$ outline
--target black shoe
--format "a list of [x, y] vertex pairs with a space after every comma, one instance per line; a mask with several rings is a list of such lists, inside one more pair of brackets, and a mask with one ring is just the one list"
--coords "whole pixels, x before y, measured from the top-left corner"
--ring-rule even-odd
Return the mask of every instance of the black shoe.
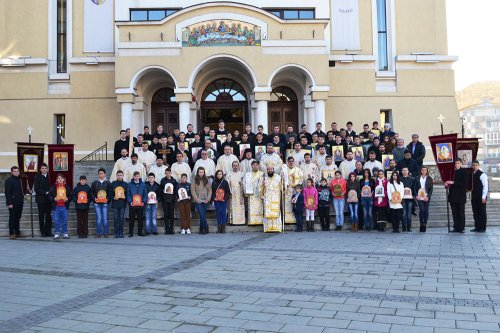
[[412, 232], [412, 230], [410, 229], [405, 230], [408, 232]]
[[452, 229], [451, 232], [454, 233], [458, 233], [459, 232], [458, 229]]
[[147, 232], [146, 231], [145, 236], [149, 236], [150, 234], [151, 233]]
[[158, 232], [154, 232], [151, 234], [155, 235], [158, 235]]
[[412, 212], [413, 217], [414, 216], [415, 216], [419, 215], [415, 212]]
[[128, 236], [129, 238], [133, 237], [133, 234], [129, 234]]
[[393, 233], [400, 233], [400, 231], [398, 230], [393, 230]]
[[472, 232], [479, 232], [479, 230], [475, 228], [470, 230]]
[[146, 236], [142, 233], [138, 233], [138, 236], [142, 237]]
[[456, 232], [461, 233], [462, 233], [462, 234], [466, 231], [462, 230], [460, 230]]
[[479, 233], [484, 233], [487, 231], [484, 229], [476, 231]]

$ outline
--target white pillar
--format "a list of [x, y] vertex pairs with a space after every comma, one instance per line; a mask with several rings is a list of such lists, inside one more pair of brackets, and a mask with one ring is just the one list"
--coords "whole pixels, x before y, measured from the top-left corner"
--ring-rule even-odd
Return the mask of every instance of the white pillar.
[[[198, 128], [198, 121], [196, 104], [193, 106], [195, 107], [190, 109], [190, 122], [193, 126], [194, 132], [201, 132], [203, 129]], [[187, 130], [187, 128], [180, 130], [186, 132]]]
[[316, 119], [315, 112], [315, 108], [307, 108], [307, 122], [306, 122], [309, 133], [311, 133], [315, 131], [316, 129], [315, 124], [316, 126]]
[[266, 101], [256, 101], [257, 105], [256, 122], [255, 127], [256, 129], [258, 125], [262, 125], [264, 130], [264, 134], [269, 132], [268, 123], [268, 102]]
[[132, 124], [132, 111], [133, 103], [129, 103], [127, 102], [125, 103], [121, 103], [121, 129], [126, 130], [124, 129], [131, 128]]
[[179, 128], [180, 130], [185, 132], [189, 123], [191, 123], [191, 117], [190, 102], [179, 102]]
[[315, 103], [315, 120], [314, 125], [319, 122], [323, 125], [322, 130], [323, 128], [323, 132], [326, 128], [325, 123], [325, 117], [326, 101], [324, 100], [317, 100], [313, 103]]
[[132, 123], [131, 127], [133, 136], [137, 138], [137, 135], [142, 133], [143, 127], [143, 111], [141, 110], [133, 110], [132, 113]]

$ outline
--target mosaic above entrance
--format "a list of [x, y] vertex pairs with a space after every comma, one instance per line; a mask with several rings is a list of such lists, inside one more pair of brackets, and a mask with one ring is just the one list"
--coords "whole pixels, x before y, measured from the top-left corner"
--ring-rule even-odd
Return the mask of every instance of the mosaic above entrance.
[[183, 28], [182, 33], [182, 47], [202, 47], [225, 46], [261, 46], [261, 28], [255, 25], [244, 22], [233, 20], [212, 20], [202, 22]]

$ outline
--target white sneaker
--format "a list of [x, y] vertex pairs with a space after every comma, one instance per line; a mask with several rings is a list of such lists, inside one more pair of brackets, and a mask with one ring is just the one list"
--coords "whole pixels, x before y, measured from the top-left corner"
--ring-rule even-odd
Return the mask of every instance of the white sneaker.
[[65, 233], [64, 235], [63, 233], [63, 239], [69, 239], [69, 235]]
[[186, 230], [184, 229], [182, 229], [181, 232], [181, 234], [186, 234]]
[[188, 234], [191, 234], [191, 232], [189, 228], [186, 230], [187, 235]]
[[60, 238], [59, 234], [56, 233], [53, 238], [55, 240]]

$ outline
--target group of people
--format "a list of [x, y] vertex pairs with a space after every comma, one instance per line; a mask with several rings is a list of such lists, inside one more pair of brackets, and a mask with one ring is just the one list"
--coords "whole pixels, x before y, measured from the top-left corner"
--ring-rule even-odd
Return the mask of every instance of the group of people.
[[[97, 179], [89, 185], [83, 174], [74, 189], [68, 187], [63, 176], [59, 174], [54, 184], [49, 184], [47, 167], [44, 163], [35, 181], [34, 190], [38, 207], [41, 236], [68, 239], [67, 216], [70, 202], [74, 202], [77, 213], [77, 236], [85, 239], [88, 235], [88, 213], [92, 202], [96, 213], [96, 237], [109, 237], [108, 208], [113, 210], [114, 238], [124, 238], [123, 224], [126, 217], [129, 221], [128, 236], [133, 237], [136, 220], [138, 236], [157, 234], [157, 219], [165, 219], [165, 234], [174, 234], [174, 212], [178, 209], [182, 234], [191, 234], [191, 213], [194, 205], [200, 219], [200, 234], [209, 233], [206, 215], [209, 209], [215, 210], [218, 233], [225, 233], [226, 222], [233, 225], [263, 225], [264, 232], [281, 232], [285, 224], [296, 224], [296, 231], [313, 231], [317, 214], [323, 231], [330, 231], [330, 206], [335, 209], [335, 230], [340, 231], [344, 225], [344, 213], [347, 207], [352, 231], [373, 230], [385, 231], [387, 222], [391, 223], [393, 232], [412, 232], [412, 217], [419, 208], [420, 231], [425, 233], [434, 182], [424, 164], [425, 148], [415, 133], [408, 145], [387, 123], [380, 130], [378, 123], [364, 124], [362, 133], [355, 133], [352, 122], [337, 130], [337, 123], [333, 122], [330, 130], [324, 133], [321, 122], [316, 124], [316, 131], [309, 133], [305, 124], [297, 134], [290, 125], [284, 134], [277, 125], [270, 134], [265, 134], [261, 125], [256, 133], [251, 132], [251, 124], [246, 124], [243, 132], [226, 130], [225, 123], [221, 120], [216, 131], [206, 126], [201, 133], [194, 132], [192, 125], [188, 125], [186, 133], [176, 129], [170, 134], [164, 133], [161, 124], [153, 134], [144, 126], [144, 132], [131, 140], [128, 130], [122, 130], [114, 148], [115, 165], [108, 181], [104, 168], [99, 170]], [[465, 224], [465, 199], [467, 176], [458, 161], [454, 182], [444, 183], [450, 190], [449, 199], [453, 213], [454, 231], [463, 232]], [[472, 201], [476, 226], [473, 231], [484, 232], [486, 228], [486, 199], [488, 191], [487, 176], [479, 170], [478, 161], [474, 162]], [[6, 197], [13, 223], [9, 223], [11, 238], [22, 237], [19, 231], [19, 200], [12, 204], [18, 194], [22, 200], [18, 167], [12, 167], [12, 176], [6, 183]], [[52, 236], [52, 218], [55, 223], [55, 232]]]

